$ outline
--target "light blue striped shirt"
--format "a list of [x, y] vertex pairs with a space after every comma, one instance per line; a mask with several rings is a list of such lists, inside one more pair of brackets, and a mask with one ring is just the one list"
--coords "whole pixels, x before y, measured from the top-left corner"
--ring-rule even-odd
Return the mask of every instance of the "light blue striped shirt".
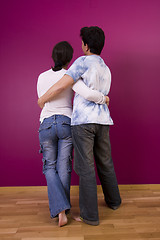
[[[83, 56], [76, 59], [75, 61], [71, 66], [66, 73], [68, 75], [72, 77], [75, 82], [79, 79], [82, 78], [85, 84], [92, 89], [97, 90], [101, 92], [105, 95], [108, 95], [110, 89], [111, 81], [111, 74], [109, 69], [100, 56], [96, 55], [91, 55], [87, 56]], [[71, 125], [78, 125], [83, 124], [94, 123], [108, 125], [112, 125], [113, 123], [109, 110], [106, 104], [98, 104], [89, 101], [77, 94], [75, 94], [73, 107], [73, 111], [72, 116]]]

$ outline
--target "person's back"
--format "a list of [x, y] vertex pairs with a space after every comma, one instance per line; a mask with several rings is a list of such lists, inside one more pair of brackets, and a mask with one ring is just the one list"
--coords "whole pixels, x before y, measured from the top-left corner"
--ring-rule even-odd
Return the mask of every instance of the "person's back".
[[[101, 92], [105, 95], [108, 95], [110, 89], [111, 79], [111, 74], [109, 69], [100, 56], [96, 55], [91, 55], [87, 56], [83, 56], [77, 59], [67, 72], [67, 74], [68, 74], [72, 73], [72, 77], [74, 78], [78, 77], [76, 75], [79, 70], [77, 66], [81, 65], [81, 68], [85, 68], [85, 72], [84, 73], [81, 77], [82, 77], [85, 84], [92, 89], [97, 90]], [[90, 102], [78, 94], [75, 94], [74, 102], [73, 107], [73, 111], [71, 124], [74, 125], [89, 123], [106, 124], [112, 125], [113, 124], [108, 107], [105, 103], [105, 105], [95, 104], [94, 102]]]
[[[44, 107], [41, 112], [40, 117], [40, 122], [43, 122], [44, 119], [49, 117], [55, 114], [64, 115], [70, 117], [71, 117], [72, 113], [72, 104], [73, 92], [71, 88], [67, 88], [60, 94], [52, 100], [46, 103]], [[50, 87], [62, 78], [66, 71], [65, 69], [62, 69], [58, 71], [54, 71], [51, 69], [49, 70], [44, 72], [39, 76], [37, 86], [38, 97], [40, 97], [47, 92]]]

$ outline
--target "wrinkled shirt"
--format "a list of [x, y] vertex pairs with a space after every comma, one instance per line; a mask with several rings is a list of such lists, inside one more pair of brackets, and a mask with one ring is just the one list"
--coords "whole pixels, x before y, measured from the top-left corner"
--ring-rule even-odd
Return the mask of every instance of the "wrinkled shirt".
[[[87, 56], [82, 56], [77, 59], [71, 66], [67, 71], [66, 74], [72, 77], [75, 83], [78, 79], [83, 79], [84, 83], [90, 88], [101, 92], [105, 95], [108, 95], [110, 89], [111, 81], [111, 74], [109, 69], [101, 57], [97, 55], [91, 55]], [[78, 94], [76, 93], [74, 98], [72, 118], [71, 121], [71, 125], [76, 125], [92, 123], [107, 125], [112, 125], [113, 123], [107, 104], [97, 104], [93, 102], [91, 102], [85, 99]]]

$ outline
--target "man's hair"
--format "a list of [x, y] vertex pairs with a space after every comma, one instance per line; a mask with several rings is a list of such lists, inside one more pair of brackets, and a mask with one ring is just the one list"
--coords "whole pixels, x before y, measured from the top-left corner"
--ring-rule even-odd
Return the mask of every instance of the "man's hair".
[[96, 26], [93, 26], [89, 27], [83, 27], [80, 31], [80, 35], [84, 43], [85, 46], [87, 44], [90, 50], [90, 52], [95, 54], [100, 55], [100, 54], [102, 50], [104, 45], [105, 37], [104, 33], [102, 29]]
[[57, 71], [61, 70], [63, 66], [67, 65], [71, 60], [73, 56], [73, 49], [71, 45], [66, 41], [64, 41], [57, 43], [54, 47], [52, 53], [52, 58], [55, 64], [54, 68], [53, 66], [52, 69], [53, 71]]

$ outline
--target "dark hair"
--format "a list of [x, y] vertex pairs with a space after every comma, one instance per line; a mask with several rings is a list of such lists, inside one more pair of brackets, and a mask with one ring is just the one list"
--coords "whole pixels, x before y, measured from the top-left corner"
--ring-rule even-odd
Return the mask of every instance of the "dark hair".
[[54, 47], [52, 53], [52, 58], [55, 64], [54, 68], [53, 66], [52, 69], [53, 71], [57, 71], [61, 70], [63, 66], [67, 65], [71, 60], [73, 56], [73, 49], [71, 45], [66, 41], [64, 41], [57, 43]]
[[90, 52], [96, 54], [100, 55], [100, 54], [102, 50], [104, 45], [105, 37], [104, 33], [102, 29], [96, 26], [93, 26], [89, 27], [83, 27], [80, 31], [80, 35], [84, 43], [85, 46], [87, 44], [90, 50]]

